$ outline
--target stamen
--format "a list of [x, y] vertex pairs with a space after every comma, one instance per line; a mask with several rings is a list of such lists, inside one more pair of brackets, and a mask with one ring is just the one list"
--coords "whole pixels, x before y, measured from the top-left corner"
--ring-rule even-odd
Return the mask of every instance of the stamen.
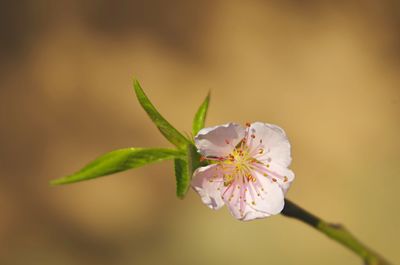
[[243, 183], [243, 185], [240, 185], [240, 191], [239, 195], [240, 193], [239, 200], [239, 209], [243, 217], [244, 212], [245, 202], [246, 201], [245, 197], [246, 195], [245, 190], [245, 186], [243, 178], [243, 176], [238, 176], [242, 178], [241, 179]]
[[250, 123], [246, 123], [246, 128], [247, 126], [245, 133], [245, 135], [242, 141], [241, 148], [242, 150], [246, 144], [248, 140], [249, 133], [250, 127], [251, 126]]
[[225, 160], [225, 158], [223, 157], [211, 157], [213, 156], [206, 157], [205, 158], [203, 155], [200, 159], [202, 162], [202, 158], [203, 157], [203, 161], [205, 160], [217, 161], [221, 162]]
[[255, 164], [253, 169], [267, 177], [272, 177], [271, 180], [275, 182], [275, 181], [282, 180], [280, 181], [286, 182], [288, 181], [288, 177], [286, 176], [282, 176], [275, 172], [274, 172], [267, 168], [261, 165]]
[[256, 180], [256, 178], [250, 174], [249, 174], [246, 176], [248, 181], [251, 182], [249, 181], [255, 182]]
[[[232, 179], [230, 184], [229, 185], [222, 195], [222, 197], [223, 195], [224, 197], [228, 190], [231, 190], [230, 195], [228, 197], [230, 198], [227, 200], [231, 201], [232, 197], [234, 196], [235, 186], [236, 182], [235, 179]], [[231, 175], [232, 178], [233, 178], [235, 177]]]
[[[248, 181], [247, 177], [244, 177], [244, 179], [246, 183], [246, 187], [248, 187], [250, 189], [249, 191], [251, 199], [252, 199], [252, 204], [255, 205], [255, 199], [252, 188], [251, 187], [249, 182]], [[246, 188], [245, 191], [246, 192], [249, 190]], [[247, 202], [247, 201], [248, 200], [244, 201]]]
[[262, 186], [261, 183], [257, 180], [259, 179], [255, 178], [256, 181], [255, 182], [252, 186], [257, 194], [257, 196], [260, 196], [261, 195], [259, 189], [260, 187], [262, 190]]

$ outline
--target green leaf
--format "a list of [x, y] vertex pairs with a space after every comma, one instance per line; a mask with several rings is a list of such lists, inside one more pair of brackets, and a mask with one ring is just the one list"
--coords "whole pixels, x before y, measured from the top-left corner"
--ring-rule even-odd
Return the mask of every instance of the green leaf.
[[199, 131], [205, 126], [205, 121], [209, 104], [210, 98], [210, 93], [209, 93], [199, 108], [195, 115], [193, 122], [193, 126], [192, 130], [193, 136], [196, 136]]
[[201, 156], [197, 150], [196, 146], [194, 144], [190, 144], [187, 149], [187, 153], [188, 169], [191, 177], [192, 173], [199, 167], [208, 165], [206, 161], [201, 162]]
[[189, 141], [177, 130], [158, 112], [154, 106], [150, 101], [144, 92], [137, 80], [134, 80], [134, 89], [137, 97], [141, 105], [166, 139], [176, 146], [182, 149], [185, 148]]
[[183, 199], [189, 187], [190, 182], [190, 178], [188, 168], [188, 164], [186, 160], [182, 159], [175, 159], [174, 161], [175, 169], [176, 183], [177, 187], [176, 188], [176, 193], [179, 198]]
[[194, 171], [201, 165], [200, 160], [200, 155], [197, 151], [195, 146], [192, 144], [187, 145], [187, 154], [186, 159], [175, 159], [175, 166], [176, 186], [177, 184], [176, 190], [177, 196], [182, 199], [186, 194], [190, 186], [190, 182]]
[[74, 174], [62, 178], [56, 179], [50, 182], [53, 185], [65, 184], [77, 182], [91, 179], [123, 171], [168, 159], [185, 158], [185, 154], [180, 151], [174, 149], [158, 148], [128, 148], [124, 149], [116, 150], [101, 156]]

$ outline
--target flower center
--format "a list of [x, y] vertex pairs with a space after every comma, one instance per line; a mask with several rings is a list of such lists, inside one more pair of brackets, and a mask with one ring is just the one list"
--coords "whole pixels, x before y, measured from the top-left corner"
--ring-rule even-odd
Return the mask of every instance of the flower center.
[[[255, 134], [250, 134], [250, 124], [246, 124], [246, 130], [245, 135], [236, 146], [232, 146], [233, 150], [228, 156], [224, 157], [205, 157], [205, 159], [212, 161], [220, 166], [224, 173], [223, 178], [224, 186], [229, 186], [234, 183], [245, 185], [247, 183], [256, 182], [256, 178], [254, 176], [254, 171], [257, 167], [261, 165], [265, 166], [262, 162], [257, 159], [257, 156], [264, 153], [264, 145], [260, 139], [256, 144], [256, 138]], [[229, 140], [225, 140], [226, 145], [233, 145]]]
[[237, 171], [248, 169], [253, 159], [249, 156], [249, 152], [248, 148], [244, 143], [243, 146], [236, 147], [233, 151], [228, 157], [228, 159], [224, 160], [223, 163], [228, 164], [233, 164], [235, 167]]
[[[249, 182], [255, 182], [255, 178], [252, 173], [255, 164], [261, 164], [263, 163], [254, 158], [254, 151], [246, 144], [248, 139], [248, 133], [239, 143], [238, 143], [230, 154], [226, 157], [220, 159], [217, 163], [221, 166], [225, 173], [223, 176], [225, 186], [229, 186], [234, 182], [242, 183], [242, 185]], [[261, 147], [258, 152], [265, 152]], [[255, 138], [253, 135], [250, 137]], [[226, 140], [227, 144], [230, 143]]]

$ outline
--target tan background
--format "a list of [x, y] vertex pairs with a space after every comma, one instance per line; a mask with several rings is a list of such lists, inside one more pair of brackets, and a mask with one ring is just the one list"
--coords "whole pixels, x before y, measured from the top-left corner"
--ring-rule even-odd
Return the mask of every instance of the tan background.
[[233, 219], [225, 209], [217, 212], [208, 210], [192, 191], [183, 202], [176, 198], [171, 161], [84, 183], [61, 187], [49, 187], [47, 181], [71, 173], [99, 154], [118, 148], [134, 146], [170, 146], [155, 129], [137, 102], [131, 87], [132, 76], [138, 77], [149, 96], [162, 113], [179, 129], [189, 132], [193, 114], [208, 91], [213, 92], [207, 125], [214, 125], [232, 121], [242, 122], [258, 120], [277, 124], [286, 129], [293, 146], [293, 169], [298, 177], [287, 197], [326, 219], [344, 223], [360, 238], [395, 262], [400, 263], [400, 191], [400, 90], [400, 12], [398, 1], [196, 1], [142, 1], [114, 0], [32, 1], [4, 1], [0, 13], [0, 39], [0, 264], [10, 265], [173, 264], [253, 264], [362, 264], [355, 255], [299, 222], [279, 216], [261, 221], [242, 223]]

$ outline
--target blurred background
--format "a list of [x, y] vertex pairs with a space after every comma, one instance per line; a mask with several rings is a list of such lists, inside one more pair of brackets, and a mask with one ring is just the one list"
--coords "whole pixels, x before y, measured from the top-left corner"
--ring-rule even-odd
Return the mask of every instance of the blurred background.
[[362, 264], [358, 257], [309, 227], [281, 216], [247, 223], [237, 222], [226, 210], [210, 211], [192, 190], [184, 201], [176, 198], [172, 162], [161, 163], [112, 176], [62, 187], [50, 187], [47, 181], [72, 173], [100, 154], [122, 147], [170, 147], [139, 106], [132, 89], [132, 77], [138, 77], [148, 95], [164, 116], [180, 130], [190, 132], [192, 117], [209, 90], [213, 93], [207, 122], [209, 126], [230, 122], [263, 121], [280, 125], [287, 131], [293, 147], [293, 168], [297, 177], [287, 197], [329, 221], [343, 223], [359, 238], [394, 262], [400, 262], [400, 210], [400, 160], [400, 6], [397, 0], [369, 1], [293, 1], [171, 1], [85, 0], [35, 1], [1, 1], [0, 19], [0, 265], [47, 264], [67, 265], [183, 264], [232, 264], [236, 265], [291, 264]]

